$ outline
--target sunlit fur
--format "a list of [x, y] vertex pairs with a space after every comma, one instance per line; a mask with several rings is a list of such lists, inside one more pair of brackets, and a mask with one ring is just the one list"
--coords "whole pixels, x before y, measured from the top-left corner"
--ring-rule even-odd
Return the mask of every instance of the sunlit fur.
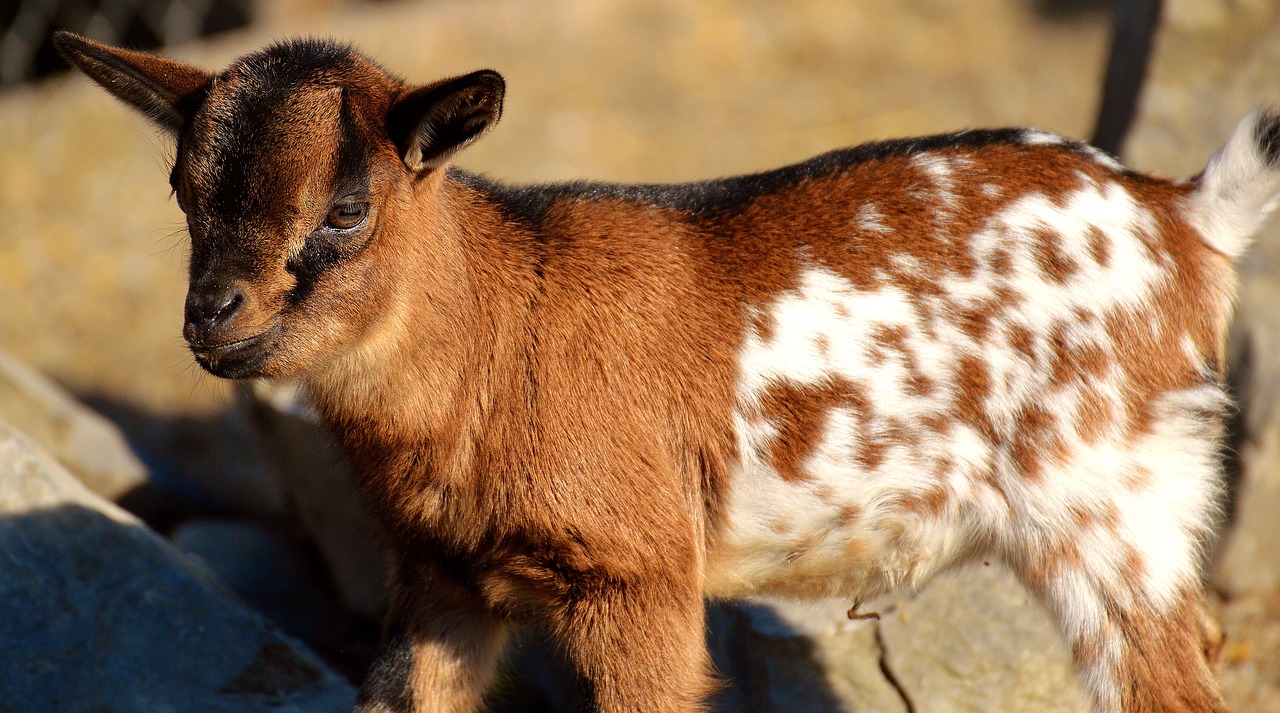
[[[422, 87], [407, 86], [349, 48], [315, 41], [281, 44], [239, 60], [220, 75], [60, 34], [58, 47], [93, 78], [179, 136], [173, 181], [193, 238], [187, 336], [201, 365], [228, 378], [301, 376], [346, 452], [398, 559], [385, 649], [360, 693], [362, 711], [477, 711], [513, 627], [538, 627], [560, 643], [598, 711], [701, 711], [713, 683], [704, 641], [703, 596], [869, 597], [917, 587], [937, 573], [978, 557], [1005, 561], [1055, 617], [1100, 712], [1225, 711], [1204, 655], [1209, 646], [1199, 567], [1220, 491], [1219, 445], [1225, 409], [1222, 342], [1234, 289], [1233, 264], [1280, 190], [1280, 121], [1264, 112], [1250, 116], [1199, 178], [1175, 183], [1130, 172], [1097, 150], [1043, 132], [1008, 128], [867, 144], [763, 174], [681, 185], [558, 184], [515, 188], [445, 166], [449, 157], [482, 135], [501, 115], [502, 79], [487, 70]], [[323, 227], [330, 208], [350, 199], [368, 202], [368, 218], [348, 231]]]

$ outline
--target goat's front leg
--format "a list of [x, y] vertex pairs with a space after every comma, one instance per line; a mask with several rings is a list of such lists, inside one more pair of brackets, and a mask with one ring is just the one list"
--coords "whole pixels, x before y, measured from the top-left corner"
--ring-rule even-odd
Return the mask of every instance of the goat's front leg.
[[485, 691], [492, 680], [506, 644], [506, 627], [487, 612], [473, 596], [458, 584], [429, 566], [400, 561], [396, 570], [395, 585], [382, 648], [361, 689], [357, 702], [359, 713], [471, 713], [481, 709]]
[[573, 598], [556, 607], [552, 620], [560, 640], [577, 673], [591, 710], [603, 713], [690, 713], [707, 710], [703, 702], [716, 689], [705, 641], [704, 605], [700, 593], [692, 585], [676, 584], [680, 577], [662, 581], [593, 583], [580, 588]]

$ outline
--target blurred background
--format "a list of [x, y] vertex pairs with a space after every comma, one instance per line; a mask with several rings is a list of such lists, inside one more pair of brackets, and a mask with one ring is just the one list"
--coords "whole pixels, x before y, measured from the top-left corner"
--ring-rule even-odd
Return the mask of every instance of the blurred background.
[[[1280, 5], [1269, 0], [969, 0], [428, 0], [8, 0], [0, 5], [0, 711], [345, 710], [376, 647], [386, 564], [361, 506], [308, 407], [289, 386], [219, 382], [194, 367], [180, 336], [186, 282], [184, 226], [167, 184], [172, 142], [60, 61], [47, 41], [53, 29], [73, 29], [98, 40], [157, 51], [213, 69], [282, 36], [317, 35], [349, 40], [412, 82], [490, 66], [507, 76], [508, 96], [502, 124], [457, 162], [512, 182], [588, 178], [623, 181], [680, 181], [765, 169], [862, 141], [986, 126], [1030, 125], [1108, 146], [1134, 168], [1175, 177], [1195, 174], [1252, 105], [1280, 99]], [[1083, 711], [1087, 708], [1062, 645], [1038, 606], [996, 565], [942, 578], [916, 597], [878, 603], [880, 622], [848, 622], [845, 602], [809, 606], [769, 603], [712, 607], [709, 637], [720, 670], [732, 680], [716, 703], [722, 711]], [[1215, 609], [1228, 636], [1219, 674], [1235, 710], [1280, 712], [1280, 273], [1280, 228], [1271, 227], [1244, 261], [1239, 314], [1230, 342], [1232, 383], [1240, 401], [1227, 457], [1232, 491], [1208, 567]], [[534, 637], [522, 643], [492, 700], [493, 711], [573, 711], [574, 695], [555, 652]]]

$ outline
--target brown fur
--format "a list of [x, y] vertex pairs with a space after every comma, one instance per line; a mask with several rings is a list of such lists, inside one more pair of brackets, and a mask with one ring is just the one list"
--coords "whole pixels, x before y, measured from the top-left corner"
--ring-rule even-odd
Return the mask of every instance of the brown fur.
[[1203, 664], [1210, 639], [1203, 625], [1207, 617], [1201, 593], [1187, 591], [1170, 611], [1159, 613], [1130, 608], [1115, 611], [1116, 625], [1124, 632], [1127, 645], [1121, 653], [1121, 710], [1139, 713], [1187, 713], [1209, 711], [1224, 713], [1228, 710], [1207, 667]]

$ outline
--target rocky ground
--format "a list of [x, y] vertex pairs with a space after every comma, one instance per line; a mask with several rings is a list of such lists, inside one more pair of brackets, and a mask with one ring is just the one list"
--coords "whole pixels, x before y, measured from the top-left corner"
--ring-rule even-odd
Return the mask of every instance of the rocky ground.
[[[0, 421], [0, 545], [0, 711], [344, 710], [375, 646], [385, 561], [338, 462], [305, 408], [287, 386], [230, 386], [195, 370], [179, 339], [186, 254], [179, 211], [167, 195], [168, 141], [79, 77], [0, 94]], [[403, 75], [423, 80], [487, 65], [503, 71], [511, 89], [502, 125], [461, 159], [462, 164], [516, 181], [584, 177], [624, 180], [679, 180], [761, 169], [862, 140], [988, 125], [1033, 124], [1077, 138], [1089, 133], [1107, 40], [1106, 18], [1083, 3], [1030, 0], [872, 2], [682, 0], [439, 0], [423, 4], [293, 1], [265, 4], [253, 29], [170, 52], [213, 67], [285, 33], [331, 35], [351, 40]], [[848, 622], [845, 603], [805, 606], [766, 602], [712, 608], [711, 644], [719, 667], [732, 681], [717, 703], [724, 711], [1084, 711], [1084, 699], [1047, 617], [1006, 572], [993, 565], [938, 580], [916, 598], [880, 603], [880, 622]], [[1232, 463], [1235, 498], [1210, 575], [1227, 642], [1220, 678], [1237, 711], [1280, 712], [1280, 442], [1280, 229], [1270, 229], [1242, 267], [1241, 312], [1231, 340], [1232, 378], [1242, 402]], [[1251, 104], [1280, 97], [1280, 10], [1261, 0], [1171, 0], [1127, 160], [1136, 168], [1177, 176], [1196, 172]], [[559, 661], [531, 640], [502, 679], [495, 711], [572, 710]]]

